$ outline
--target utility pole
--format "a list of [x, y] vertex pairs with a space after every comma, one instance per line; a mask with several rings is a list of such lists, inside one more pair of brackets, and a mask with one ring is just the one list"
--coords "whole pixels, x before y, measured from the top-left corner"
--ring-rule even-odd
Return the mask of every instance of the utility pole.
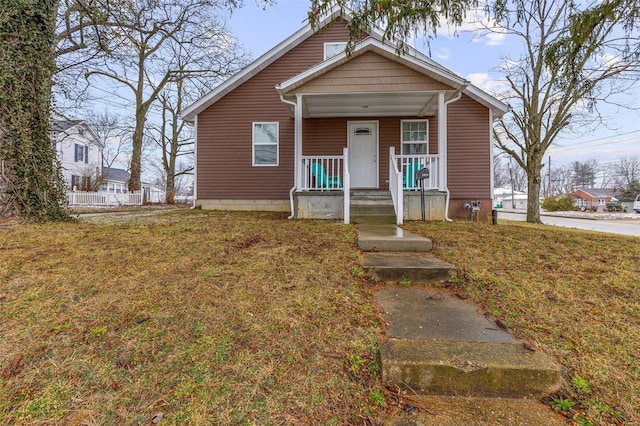
[[551, 168], [551, 157], [549, 154], [548, 161], [548, 168], [549, 166], [548, 175], [548, 196], [552, 196], [552, 187]]
[[512, 204], [511, 208], [514, 209], [515, 209], [515, 203], [514, 186], [513, 173], [511, 159], [510, 157], [509, 162], [509, 172], [511, 184], [511, 192]]

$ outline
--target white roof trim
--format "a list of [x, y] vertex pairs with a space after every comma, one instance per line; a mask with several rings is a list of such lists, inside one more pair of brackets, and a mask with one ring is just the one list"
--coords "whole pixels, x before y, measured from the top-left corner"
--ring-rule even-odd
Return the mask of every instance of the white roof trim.
[[[189, 122], [193, 122], [197, 114], [203, 111], [240, 85], [254, 76], [315, 33], [314, 27], [308, 24], [265, 53], [239, 72], [215, 88], [181, 112], [182, 119]], [[446, 81], [459, 81], [465, 83], [458, 83], [466, 87], [463, 93], [491, 109], [500, 116], [509, 110], [508, 106], [491, 95], [472, 85], [456, 74], [409, 45], [408, 54], [401, 57], [440, 76]], [[377, 41], [376, 46], [388, 52], [395, 54], [395, 44], [382, 41], [382, 33], [374, 28], [369, 38], [365, 39], [362, 45], [373, 45], [373, 40]], [[322, 28], [335, 18], [340, 16], [347, 21], [352, 17], [347, 13], [340, 14], [340, 8], [335, 7], [318, 23], [317, 28]], [[312, 69], [320, 69], [325, 66], [333, 65], [332, 60], [339, 61], [344, 59], [343, 55], [338, 55], [318, 64], [290, 80], [308, 72]], [[276, 86], [281, 88], [287, 81]], [[360, 48], [356, 44], [356, 49]], [[422, 64], [418, 60], [428, 65]]]
[[90, 139], [91, 143], [95, 144], [102, 148], [105, 147], [103, 142], [99, 140], [99, 139], [95, 133], [88, 124], [86, 120], [79, 120], [78, 122], [64, 130], [56, 130], [55, 128], [51, 128], [55, 134], [64, 133], [68, 134], [68, 130], [74, 129], [81, 126], [85, 129], [88, 130], [92, 137], [86, 139]]
[[[446, 72], [439, 66], [433, 66], [433, 64], [422, 61], [415, 57], [407, 55], [399, 56], [395, 53], [395, 48], [376, 39], [370, 37], [355, 45], [352, 58], [369, 51], [382, 51], [390, 54], [397, 59], [398, 62], [409, 62], [414, 65], [425, 71], [424, 73], [430, 76], [436, 80], [451, 86], [455, 89], [460, 90], [469, 85], [469, 82], [458, 76], [450, 72]], [[346, 57], [346, 54], [339, 54], [315, 65], [299, 74], [287, 80], [276, 85], [275, 88], [283, 95], [291, 89], [291, 86], [295, 86], [317, 73], [325, 73], [335, 68], [351, 59]]]

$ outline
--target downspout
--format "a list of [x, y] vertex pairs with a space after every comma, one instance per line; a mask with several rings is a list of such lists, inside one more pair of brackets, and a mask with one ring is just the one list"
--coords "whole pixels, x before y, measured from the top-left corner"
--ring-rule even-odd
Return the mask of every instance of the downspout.
[[445, 208], [444, 217], [446, 222], [453, 222], [448, 216], [449, 207], [450, 199], [450, 192], [448, 188], [448, 169], [446, 168], [447, 160], [447, 151], [446, 153], [448, 147], [446, 131], [446, 127], [448, 123], [447, 110], [449, 104], [457, 101], [462, 97], [462, 92], [458, 90], [457, 96], [449, 100], [444, 103], [445, 127], [445, 148], [444, 152], [443, 165], [445, 168], [445, 184], [444, 188], [446, 192]]
[[197, 143], [198, 124], [197, 126], [198, 120], [198, 115], [196, 115], [194, 119], [194, 159], [195, 157], [193, 172], [193, 196], [192, 205], [191, 209], [197, 209], [196, 203], [197, 197]]
[[[296, 189], [298, 172], [297, 150], [298, 144], [298, 132], [294, 125], [294, 182], [293, 187], [289, 190], [290, 199], [290, 203], [291, 215], [286, 219], [293, 219], [295, 216], [294, 198], [293, 194]], [[288, 104], [294, 107], [294, 123], [295, 121], [295, 112], [297, 108], [297, 103], [292, 101], [286, 100], [281, 92], [280, 96], [280, 100], [284, 103]]]

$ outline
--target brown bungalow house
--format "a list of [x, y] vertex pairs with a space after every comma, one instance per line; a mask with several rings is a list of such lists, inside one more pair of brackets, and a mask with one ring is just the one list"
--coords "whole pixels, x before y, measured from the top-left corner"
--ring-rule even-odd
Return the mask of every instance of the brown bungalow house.
[[[507, 106], [414, 49], [399, 57], [393, 45], [382, 42], [379, 34], [373, 34], [361, 40], [349, 56], [344, 53], [348, 32], [345, 26], [348, 16], [341, 17], [336, 12], [314, 31], [308, 24], [182, 112], [183, 119], [194, 123], [196, 132], [196, 157], [194, 205], [212, 209], [290, 211], [295, 218], [342, 218], [348, 224], [353, 197], [391, 198], [399, 225], [405, 219], [419, 219], [421, 215], [419, 185], [423, 183], [427, 197], [426, 219], [443, 220], [452, 217], [470, 217], [463, 205], [473, 200], [482, 200], [481, 215], [486, 217], [492, 206], [492, 152], [491, 129], [493, 120], [508, 111]], [[416, 171], [422, 168], [430, 170], [428, 179], [416, 181]]]

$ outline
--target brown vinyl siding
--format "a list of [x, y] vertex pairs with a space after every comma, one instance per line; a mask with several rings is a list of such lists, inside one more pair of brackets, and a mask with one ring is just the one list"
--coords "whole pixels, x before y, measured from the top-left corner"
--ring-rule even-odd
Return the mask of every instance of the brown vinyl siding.
[[[349, 38], [343, 20], [339, 20], [310, 37], [198, 115], [197, 136], [197, 199], [286, 199], [293, 184], [293, 162], [294, 120], [275, 89], [275, 85], [323, 60], [325, 42], [345, 41]], [[279, 122], [279, 166], [252, 166], [252, 122]]]
[[372, 52], [367, 52], [336, 68], [298, 88], [293, 92], [300, 93], [345, 93], [370, 92], [372, 87], [379, 92], [426, 91], [435, 90], [451, 90], [451, 88], [403, 65], [390, 60]]
[[491, 199], [491, 163], [489, 125], [489, 110], [475, 101], [466, 96], [462, 96], [462, 99], [448, 105], [448, 123], [447, 127], [448, 145], [448, 185], [452, 199], [463, 199], [467, 200], [484, 199]]

